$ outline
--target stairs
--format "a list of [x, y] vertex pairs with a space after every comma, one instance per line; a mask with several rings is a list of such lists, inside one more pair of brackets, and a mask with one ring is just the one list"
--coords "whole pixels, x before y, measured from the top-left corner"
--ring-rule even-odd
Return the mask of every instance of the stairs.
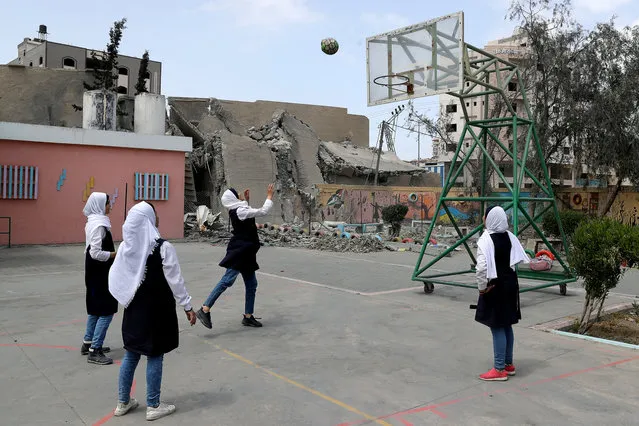
[[185, 213], [190, 212], [195, 212], [197, 205], [197, 198], [196, 193], [193, 173], [188, 152], [185, 155], [185, 169], [184, 192], [184, 209]]

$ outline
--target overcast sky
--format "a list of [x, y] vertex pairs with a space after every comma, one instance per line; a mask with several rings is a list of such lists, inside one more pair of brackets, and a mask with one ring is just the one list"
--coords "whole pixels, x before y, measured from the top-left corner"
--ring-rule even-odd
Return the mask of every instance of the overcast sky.
[[[243, 101], [270, 100], [347, 107], [350, 113], [367, 115], [370, 119], [371, 141], [376, 140], [378, 124], [398, 105], [391, 104], [373, 108], [367, 107], [365, 39], [370, 36], [461, 10], [465, 12], [465, 38], [468, 43], [483, 47], [487, 41], [511, 35], [514, 25], [504, 20], [509, 0], [440, 1], [426, 0], [344, 0], [184, 0], [180, 1], [112, 0], [97, 2], [69, 0], [32, 0], [27, 3], [2, 0], [3, 22], [0, 26], [0, 62], [5, 63], [17, 57], [17, 45], [25, 37], [35, 37], [39, 23], [47, 25], [51, 41], [101, 49], [108, 42], [108, 31], [113, 21], [126, 16], [128, 21], [119, 53], [140, 57], [146, 48], [150, 51], [151, 58], [163, 62], [162, 89], [166, 96], [213, 97]], [[615, 13], [619, 25], [639, 24], [639, 0], [574, 0], [576, 15], [587, 27], [598, 21], [606, 21]], [[416, 137], [399, 132], [396, 142], [399, 157], [409, 160], [417, 157]], [[335, 37], [341, 45], [338, 54], [329, 57], [320, 51], [320, 40], [326, 37]], [[432, 114], [436, 113], [438, 100], [432, 97], [415, 101], [419, 108]], [[422, 137], [422, 157], [430, 155], [430, 141]]]

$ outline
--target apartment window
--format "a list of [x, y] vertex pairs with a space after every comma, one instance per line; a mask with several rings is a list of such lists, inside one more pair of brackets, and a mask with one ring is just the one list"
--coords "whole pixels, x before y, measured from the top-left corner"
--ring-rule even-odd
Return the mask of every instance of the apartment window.
[[449, 132], [456, 132], [457, 130], [457, 124], [455, 123], [451, 124], [448, 124], [446, 127], [446, 131]]
[[23, 57], [26, 56], [26, 49], [24, 49], [23, 52]]
[[128, 69], [124, 67], [120, 67], [118, 70], [118, 74], [121, 75], [128, 76]]
[[457, 112], [457, 105], [455, 104], [448, 104], [450, 105], [446, 105], [446, 113], [453, 113]]
[[128, 89], [126, 87], [122, 86], [118, 86], [117, 89], [117, 93], [122, 94], [126, 94], [128, 93]]
[[76, 61], [74, 58], [68, 57], [66, 58], [64, 58], [62, 62], [62, 67], [65, 69], [75, 69], [76, 67]]
[[517, 83], [515, 82], [509, 82], [508, 85], [508, 91], [513, 92], [517, 91]]
[[565, 155], [569, 155], [570, 153], [570, 147], [564, 147], [563, 151]]
[[466, 86], [469, 87], [470, 85], [469, 81], [468, 83], [467, 81]]
[[30, 62], [29, 65], [31, 68], [33, 66], [33, 62]]
[[517, 112], [517, 104], [515, 103], [513, 103], [512, 106], [514, 112]]
[[473, 106], [477, 106], [477, 102], [475, 102], [477, 101], [473, 102]]
[[468, 102], [466, 102], [466, 107], [469, 107], [470, 105], [470, 103]]
[[43, 65], [43, 57], [41, 57], [43, 56], [39, 57], [39, 65]]

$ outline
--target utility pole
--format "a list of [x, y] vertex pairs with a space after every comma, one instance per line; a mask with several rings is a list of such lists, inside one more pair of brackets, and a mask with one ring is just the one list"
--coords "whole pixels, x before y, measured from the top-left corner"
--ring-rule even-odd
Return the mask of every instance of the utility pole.
[[418, 137], [417, 162], [417, 166], [420, 167], [420, 135], [421, 137], [420, 126], [421, 122], [419, 120], [418, 122]]
[[382, 121], [381, 124], [380, 128], [378, 146], [377, 159], [374, 178], [374, 186], [378, 186], [379, 168], [380, 160], [382, 151], [384, 130], [385, 132], [386, 121]]

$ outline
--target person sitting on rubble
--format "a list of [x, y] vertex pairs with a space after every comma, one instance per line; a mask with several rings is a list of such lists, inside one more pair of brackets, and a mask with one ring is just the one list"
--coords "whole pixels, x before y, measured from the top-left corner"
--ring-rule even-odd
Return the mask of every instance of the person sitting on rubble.
[[514, 267], [521, 262], [529, 264], [530, 260], [516, 236], [508, 231], [508, 218], [503, 208], [498, 206], [487, 209], [484, 219], [485, 231], [478, 241], [477, 255], [476, 276], [479, 292], [475, 321], [490, 327], [493, 336], [494, 366], [490, 371], [479, 376], [480, 380], [491, 381], [504, 381], [515, 374], [516, 370], [513, 361], [514, 336], [512, 325], [518, 323], [521, 318], [518, 277]]
[[123, 241], [119, 248], [109, 275], [109, 291], [125, 307], [122, 325], [122, 334], [125, 352], [119, 374], [119, 394], [117, 406], [114, 412], [114, 416], [122, 416], [139, 406], [138, 402], [130, 396], [135, 370], [143, 354], [147, 357], [146, 377], [147, 385], [146, 401], [147, 405], [146, 420], [155, 420], [171, 414], [176, 410], [176, 406], [160, 402], [160, 396], [164, 354], [171, 352], [179, 346], [179, 331], [176, 310], [176, 301], [181, 305], [190, 324], [195, 325], [196, 317], [190, 303], [191, 298], [186, 289], [174, 245], [162, 239], [158, 230], [159, 218], [152, 203], [140, 202], [131, 208], [123, 226]]
[[212, 329], [210, 309], [223, 292], [233, 285], [238, 275], [241, 274], [245, 285], [245, 310], [242, 322], [243, 326], [262, 327], [262, 323], [253, 316], [256, 291], [258, 285], [255, 272], [260, 268], [255, 258], [260, 248], [260, 243], [255, 218], [268, 215], [272, 207], [272, 199], [275, 187], [271, 183], [267, 189], [267, 197], [262, 207], [258, 209], [253, 208], [249, 206], [249, 190], [244, 190], [244, 199], [240, 196], [234, 188], [230, 188], [223, 193], [221, 200], [223, 206], [229, 210], [229, 217], [233, 228], [232, 235], [227, 247], [226, 255], [218, 265], [226, 268], [226, 272], [196, 314], [201, 323], [207, 328]]
[[83, 210], [87, 220], [85, 227], [85, 272], [87, 323], [86, 330], [81, 351], [81, 355], [88, 355], [88, 363], [100, 365], [109, 365], [113, 363], [112, 359], [104, 354], [109, 352], [110, 348], [103, 345], [110, 324], [118, 308], [118, 301], [109, 294], [108, 283], [108, 275], [116, 254], [114, 243], [110, 230], [111, 224], [108, 215], [111, 209], [108, 194], [100, 192], [93, 192], [89, 197]]

